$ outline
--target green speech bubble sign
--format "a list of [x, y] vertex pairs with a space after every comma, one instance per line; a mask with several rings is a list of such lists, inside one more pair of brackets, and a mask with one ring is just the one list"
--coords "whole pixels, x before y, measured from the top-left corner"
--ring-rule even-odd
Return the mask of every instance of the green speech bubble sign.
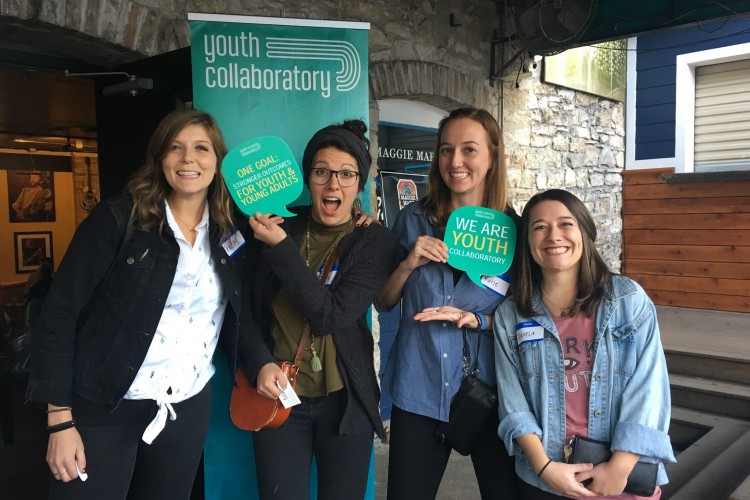
[[508, 271], [514, 257], [517, 232], [515, 224], [511, 218], [503, 213], [492, 209], [474, 206], [464, 206], [453, 211], [447, 223], [444, 240], [448, 247], [448, 264], [457, 269], [464, 270], [473, 282], [482, 287], [493, 288], [492, 279]]
[[257, 213], [271, 213], [283, 216], [295, 216], [286, 209], [286, 205], [297, 199], [303, 190], [303, 178], [299, 167], [289, 147], [282, 139], [272, 136], [264, 136], [244, 142], [231, 150], [222, 162], [222, 172], [224, 181], [236, 204], [245, 215], [251, 216]]

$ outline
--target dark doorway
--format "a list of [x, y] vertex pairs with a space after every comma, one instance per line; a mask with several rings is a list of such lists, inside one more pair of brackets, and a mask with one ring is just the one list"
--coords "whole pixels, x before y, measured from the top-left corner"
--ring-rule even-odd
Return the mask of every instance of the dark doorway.
[[192, 80], [190, 60], [190, 48], [188, 47], [115, 68], [113, 71], [121, 71], [138, 78], [150, 79], [153, 86], [152, 90], [139, 89], [134, 97], [127, 91], [108, 96], [104, 96], [104, 89], [120, 84], [128, 80], [125, 75], [96, 78], [96, 114], [99, 142], [100, 186], [103, 198], [120, 193], [132, 173], [143, 163], [149, 138], [161, 119], [170, 111], [192, 105]]

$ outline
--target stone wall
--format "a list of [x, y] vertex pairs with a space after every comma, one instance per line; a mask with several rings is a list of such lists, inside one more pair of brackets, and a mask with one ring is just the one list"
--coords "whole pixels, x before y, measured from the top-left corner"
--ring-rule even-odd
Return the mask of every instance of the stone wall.
[[541, 83], [537, 77], [526, 77], [519, 80], [519, 88], [515, 89], [515, 82], [504, 82], [504, 132], [509, 180], [516, 209], [520, 210], [532, 195], [539, 191], [554, 188], [566, 189], [583, 200], [595, 218], [598, 230], [597, 247], [612, 270], [619, 271], [621, 267], [622, 227], [622, 177], [625, 141], [623, 104], [583, 93]]
[[[66, 53], [66, 44], [48, 44], [45, 48], [50, 55], [86, 58], [86, 62], [112, 67], [138, 58], [156, 55], [190, 45], [187, 12], [337, 20], [371, 23], [370, 42], [371, 61], [420, 61], [437, 63], [478, 78], [485, 78], [489, 71], [490, 40], [499, 23], [496, 2], [491, 0], [464, 0], [460, 5], [444, 0], [375, 0], [360, 2], [333, 0], [314, 2], [307, 0], [260, 0], [253, 2], [238, 0], [91, 0], [85, 2], [55, 0], [4, 0], [0, 5], [0, 28], [5, 44], [12, 43], [15, 36], [23, 37], [18, 28], [32, 29], [37, 37], [53, 32], [57, 41], [66, 40], [76, 48]], [[97, 41], [107, 48], [107, 60], [88, 47], [95, 46]], [[12, 25], [12, 29], [2, 30], [3, 25]], [[21, 38], [19, 45], [32, 41]], [[454, 23], [450, 24], [450, 15], [454, 15]]]

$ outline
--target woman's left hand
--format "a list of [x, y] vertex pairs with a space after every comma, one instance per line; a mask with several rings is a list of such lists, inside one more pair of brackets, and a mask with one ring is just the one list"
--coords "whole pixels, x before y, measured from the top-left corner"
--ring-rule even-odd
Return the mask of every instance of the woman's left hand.
[[449, 321], [456, 324], [459, 329], [465, 326], [471, 329], [476, 329], [480, 326], [476, 317], [472, 312], [468, 312], [451, 306], [442, 306], [438, 307], [429, 307], [416, 314], [413, 319], [420, 322], [435, 321]]
[[357, 210], [359, 211], [355, 211], [353, 218], [356, 226], [358, 227], [362, 226], [363, 227], [367, 227], [376, 220], [369, 216], [368, 212], [361, 210]]
[[278, 225], [285, 220], [281, 217], [270, 214], [261, 214], [257, 212], [249, 218], [249, 224], [252, 229], [256, 239], [271, 246], [278, 244], [287, 237], [286, 232]]
[[583, 482], [589, 479], [594, 479], [587, 487], [590, 491], [602, 496], [613, 496], [622, 494], [627, 482], [629, 471], [624, 471], [618, 468], [611, 462], [604, 462], [594, 466], [593, 470], [577, 473], [575, 477], [577, 481]]

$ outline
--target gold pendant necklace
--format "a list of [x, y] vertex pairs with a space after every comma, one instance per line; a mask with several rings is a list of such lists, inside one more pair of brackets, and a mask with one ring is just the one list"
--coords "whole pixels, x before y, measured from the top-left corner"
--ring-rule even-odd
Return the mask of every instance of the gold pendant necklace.
[[[352, 217], [344, 230], [336, 239], [333, 244], [329, 249], [321, 266], [316, 273], [319, 279], [321, 278], [325, 268], [334, 250], [348, 231], [353, 221]], [[320, 372], [322, 369], [322, 364], [317, 354], [317, 352], [314, 346], [316, 339], [315, 335], [311, 333], [310, 339], [310, 343], [305, 349], [311, 351], [311, 358], [310, 363], [312, 372]], [[306, 241], [305, 246], [305, 261], [308, 267], [310, 267], [309, 257], [310, 253], [310, 243], [311, 239], [310, 230], [310, 219], [308, 216], [306, 227], [305, 237]]]
[[[570, 306], [563, 307], [552, 300], [549, 296], [545, 291], [543, 287], [540, 287], [543, 296], [550, 304], [556, 308], [559, 308], [560, 312], [560, 316], [565, 316], [567, 312], [571, 311], [575, 303], [575, 298]], [[547, 306], [546, 301], [544, 306]]]
[[201, 217], [198, 221], [198, 222], [192, 225], [185, 223], [182, 219], [177, 216], [174, 210], [172, 210], [172, 215], [174, 218], [176, 222], [185, 226], [188, 230], [193, 231], [194, 231], [196, 227], [202, 220], [202, 215]]

